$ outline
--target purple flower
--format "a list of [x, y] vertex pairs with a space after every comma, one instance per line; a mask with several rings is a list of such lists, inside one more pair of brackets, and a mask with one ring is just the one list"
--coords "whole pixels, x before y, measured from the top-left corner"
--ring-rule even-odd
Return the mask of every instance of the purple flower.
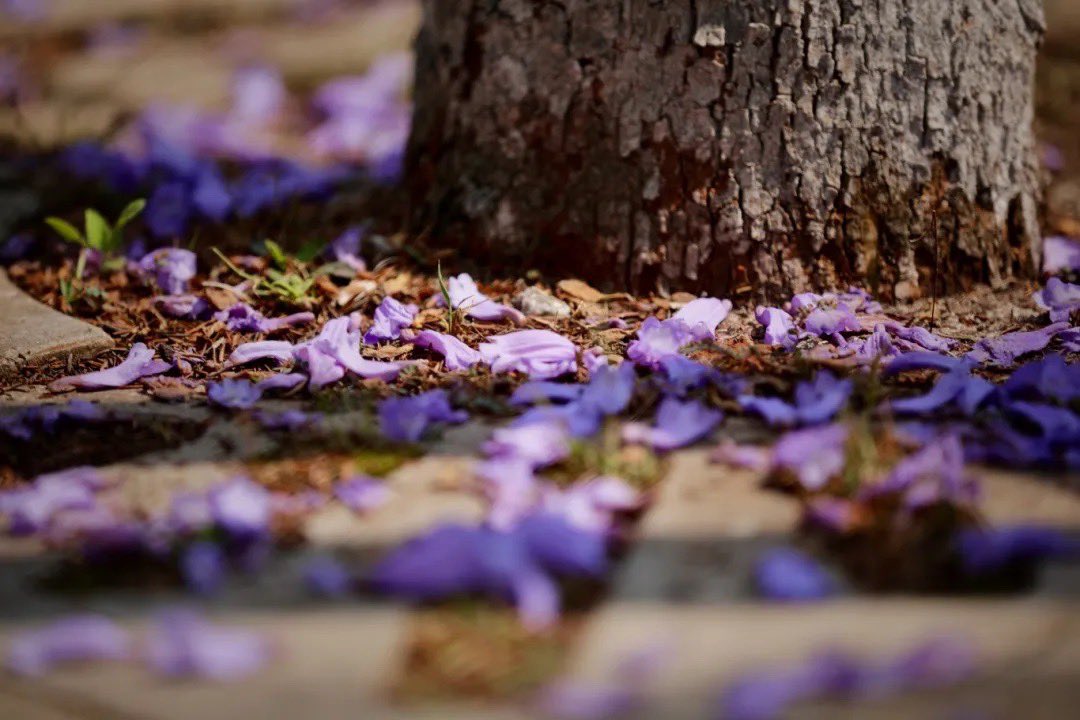
[[1042, 350], [1052, 341], [1056, 334], [1068, 329], [1068, 322], [1059, 322], [1034, 331], [1008, 333], [997, 338], [980, 340], [966, 356], [979, 363], [991, 362], [998, 365], [1007, 366], [1014, 364], [1019, 357]]
[[1013, 399], [1052, 400], [1063, 403], [1068, 403], [1080, 397], [1080, 364], [1076, 363], [1068, 364], [1060, 354], [1051, 353], [1041, 359], [1027, 363], [1013, 372], [1002, 386], [1003, 392]]
[[256, 419], [265, 430], [283, 430], [292, 432], [315, 425], [322, 421], [324, 414], [317, 412], [307, 412], [295, 409], [274, 413], [260, 412], [256, 414]]
[[687, 395], [693, 390], [700, 388], [717, 378], [717, 372], [712, 368], [678, 354], [665, 356], [660, 360], [659, 365], [665, 379], [661, 386], [665, 393], [683, 397]]
[[972, 576], [995, 571], [1020, 563], [1031, 563], [1046, 560], [1077, 557], [1080, 552], [1080, 544], [1075, 539], [1055, 528], [1026, 525], [989, 528], [975, 528], [962, 531], [957, 538], [957, 549], [965, 571]]
[[366, 264], [360, 256], [360, 246], [366, 231], [364, 227], [351, 227], [346, 230], [331, 243], [329, 249], [331, 257], [336, 261], [345, 264], [357, 272], [366, 271]]
[[214, 319], [224, 323], [229, 330], [235, 332], [246, 332], [269, 333], [283, 328], [306, 324], [314, 321], [315, 317], [312, 312], [301, 312], [280, 318], [270, 319], [265, 318], [261, 313], [245, 303], [238, 303], [225, 310], [220, 311], [214, 314]]
[[765, 328], [764, 332], [763, 343], [772, 346], [779, 346], [790, 351], [799, 341], [800, 335], [795, 326], [794, 320], [790, 314], [779, 308], [759, 306], [755, 312], [755, 319]]
[[532, 405], [544, 403], [565, 403], [579, 399], [586, 387], [581, 384], [571, 384], [559, 382], [535, 380], [524, 383], [514, 390], [509, 402], [514, 405]]
[[963, 359], [950, 357], [936, 352], [920, 351], [912, 351], [894, 357], [886, 363], [883, 375], [889, 376], [912, 370], [930, 369], [949, 372], [965, 364]]
[[192, 189], [191, 201], [194, 208], [204, 218], [218, 222], [225, 220], [232, 208], [232, 197], [224, 180], [216, 168], [211, 165], [207, 165], [198, 176]]
[[855, 332], [861, 329], [860, 323], [847, 305], [841, 303], [832, 308], [817, 307], [805, 318], [804, 325], [806, 331], [819, 337], [832, 339], [837, 345], [843, 346], [845, 343], [842, 332]]
[[540, 496], [540, 485], [534, 473], [533, 463], [528, 459], [507, 455], [476, 464], [474, 469], [475, 475], [481, 482], [481, 489], [489, 504], [486, 520], [487, 526], [500, 530], [511, 530], [525, 517], [536, 509]]
[[[341, 367], [362, 377], [380, 379], [390, 383], [408, 363], [386, 362], [365, 359], [359, 354], [360, 333], [350, 329], [350, 320], [345, 316], [327, 322], [320, 334], [309, 343], [313, 349], [331, 358]], [[311, 373], [313, 379], [316, 373]]]
[[451, 371], [466, 370], [472, 366], [483, 361], [480, 353], [467, 346], [464, 342], [453, 336], [430, 330], [423, 330], [416, 334], [412, 341], [415, 345], [432, 350], [443, 356], [446, 370]]
[[713, 340], [717, 326], [728, 316], [732, 307], [732, 301], [706, 297], [694, 299], [687, 304], [672, 316], [671, 320], [682, 323], [688, 328], [690, 336], [695, 343]]
[[545, 717], [557, 718], [561, 720], [606, 720], [626, 716], [644, 703], [636, 688], [623, 683], [587, 684], [565, 680], [543, 687], [534, 704]]
[[[503, 319], [508, 319], [516, 325], [524, 324], [524, 315], [514, 308], [497, 303], [481, 293], [470, 275], [464, 273], [457, 276], [449, 278], [446, 283], [451, 307], [462, 311], [467, 315], [475, 319], [485, 321], [495, 321]], [[445, 305], [445, 301], [440, 295], [435, 301], [441, 305]], [[528, 331], [532, 332], [551, 332], [549, 331]]]
[[805, 554], [796, 550], [784, 548], [771, 551], [757, 560], [754, 569], [754, 583], [759, 593], [769, 599], [787, 601], [808, 601], [821, 600], [837, 593], [836, 581], [816, 560]]
[[271, 375], [258, 381], [254, 386], [262, 393], [271, 390], [283, 390], [287, 391], [297, 388], [307, 380], [307, 376], [301, 373], [278, 373], [280, 374]]
[[392, 397], [384, 400], [379, 404], [378, 411], [380, 427], [383, 436], [398, 442], [417, 442], [432, 423], [461, 423], [468, 419], [468, 412], [452, 410], [446, 390], [436, 389], [415, 396], [401, 397]]
[[[585, 408], [592, 408], [604, 415], [614, 415], [624, 411], [628, 406], [633, 396], [637, 378], [635, 369], [630, 363], [624, 363], [617, 366], [605, 366], [596, 368], [591, 374], [589, 382], [585, 385], [578, 403], [581, 407], [581, 411], [586, 412]], [[681, 380], [690, 383], [695, 382], [687, 377], [695, 371], [689, 371], [683, 366]]]
[[144, 256], [138, 263], [139, 272], [143, 273], [143, 277], [151, 277], [165, 295], [180, 295], [188, 292], [188, 284], [195, 275], [195, 254], [188, 250], [175, 247], [164, 247]]
[[227, 367], [244, 364], [262, 359], [271, 359], [280, 364], [288, 363], [293, 359], [295, 349], [293, 345], [287, 341], [273, 340], [260, 341], [245, 343], [238, 346], [230, 356], [226, 365]]
[[197, 594], [207, 596], [216, 593], [222, 586], [226, 578], [225, 556], [220, 546], [215, 543], [207, 541], [200, 541], [192, 544], [183, 551], [180, 560], [180, 570], [187, 588]]
[[310, 594], [321, 598], [341, 598], [351, 593], [354, 587], [354, 579], [347, 569], [339, 562], [332, 557], [322, 556], [310, 560], [303, 569], [303, 578], [304, 584]]
[[263, 667], [271, 657], [271, 646], [262, 636], [243, 630], [212, 625], [191, 612], [176, 610], [161, 615], [150, 632], [145, 649], [145, 656], [150, 668], [160, 675], [177, 678], [195, 677], [221, 681], [234, 680], [250, 675]]
[[391, 494], [385, 483], [375, 478], [364, 475], [358, 475], [341, 480], [334, 488], [334, 496], [347, 507], [357, 513], [367, 513], [377, 509], [389, 501]]
[[544, 488], [540, 500], [540, 505], [545, 513], [560, 517], [573, 527], [590, 532], [605, 534], [611, 532], [614, 514], [639, 509], [643, 503], [641, 494], [621, 479], [610, 476], [602, 476], [562, 489], [552, 485]]
[[512, 531], [505, 532], [489, 528], [443, 525], [402, 545], [381, 561], [371, 573], [370, 582], [375, 589], [383, 593], [420, 601], [440, 599], [467, 593], [479, 593], [513, 601], [525, 626], [532, 630], [544, 629], [557, 619], [560, 602], [557, 588], [549, 573], [572, 575], [598, 575], [606, 570], [605, 543], [601, 536], [576, 530], [559, 519], [545, 516], [525, 520]]
[[546, 379], [577, 371], [576, 347], [570, 340], [550, 330], [523, 330], [503, 335], [488, 337], [489, 342], [480, 344], [478, 352], [494, 373], [517, 371], [522, 372], [535, 379]]
[[956, 345], [955, 341], [939, 336], [921, 327], [907, 327], [892, 321], [884, 323], [885, 328], [891, 335], [925, 350], [940, 352], [946, 352]]
[[412, 323], [418, 311], [417, 306], [412, 304], [405, 305], [391, 297], [386, 297], [375, 311], [373, 324], [364, 337], [364, 343], [375, 344], [381, 340], [393, 340], [399, 337], [402, 329], [409, 327]]
[[869, 336], [851, 342], [848, 347], [855, 346], [855, 359], [861, 365], [871, 365], [876, 362], [885, 361], [889, 358], [898, 355], [900, 351], [895, 346], [890, 336], [882, 324], [877, 324]]
[[694, 443], [709, 434], [723, 419], [723, 413], [694, 400], [684, 402], [670, 397], [664, 400], [659, 407], [653, 425], [649, 426], [641, 423], [630, 423], [623, 427], [623, 438], [624, 442], [646, 444], [657, 450], [668, 451]]
[[773, 449], [773, 469], [786, 471], [792, 474], [806, 490], [813, 492], [821, 490], [830, 479], [838, 475], [845, 467], [848, 430], [844, 425], [834, 424], [790, 432], [781, 437]]
[[246, 539], [265, 536], [268, 530], [272, 512], [270, 493], [262, 486], [245, 477], [240, 476], [217, 486], [208, 495], [210, 512], [214, 522], [231, 536]]
[[738, 445], [726, 437], [714, 450], [710, 456], [711, 462], [724, 464], [733, 467], [756, 471], [764, 471], [769, 468], [771, 461], [771, 453], [765, 448], [747, 445]]
[[211, 382], [207, 384], [207, 397], [210, 402], [220, 407], [235, 409], [249, 409], [255, 406], [262, 396], [262, 390], [248, 379], [233, 379], [227, 378], [217, 382]]
[[737, 398], [741, 408], [756, 413], [766, 420], [769, 425], [776, 427], [785, 427], [797, 424], [819, 424], [830, 420], [838, 414], [846, 405], [853, 388], [852, 381], [844, 379], [839, 379], [827, 371], [821, 371], [816, 374], [812, 381], [797, 383], [795, 390], [795, 403], [791, 405], [777, 398], [760, 397], [744, 395]]
[[[191, 219], [193, 207], [189, 187], [182, 181], [171, 181], [158, 185], [148, 199], [144, 215], [148, 229], [156, 238], [177, 238], [184, 234]], [[173, 291], [162, 287], [167, 293], [182, 292], [182, 290]]]
[[867, 488], [863, 494], [870, 497], [893, 493], [903, 495], [905, 508], [916, 509], [942, 502], [970, 506], [975, 504], [979, 495], [979, 484], [965, 469], [963, 448], [957, 435], [948, 435], [900, 461], [879, 485]]
[[210, 305], [202, 298], [192, 294], [183, 294], [179, 295], [172, 295], [158, 296], [153, 299], [154, 304], [167, 316], [184, 319], [201, 319], [209, 315]]
[[921, 396], [892, 400], [890, 406], [894, 412], [902, 414], [928, 413], [939, 409], [951, 403], [956, 404], [966, 416], [973, 415], [983, 403], [987, 401], [994, 391], [994, 385], [983, 378], [971, 375], [970, 366], [965, 363], [958, 366], [941, 377], [929, 392]]
[[483, 446], [484, 452], [491, 458], [513, 458], [526, 461], [534, 468], [554, 464], [566, 458], [570, 451], [570, 438], [567, 428], [561, 423], [549, 422], [528, 424], [523, 426], [499, 429], [493, 432], [492, 437]]
[[130, 350], [125, 360], [117, 366], [111, 368], [59, 379], [50, 384], [50, 390], [59, 391], [77, 388], [88, 390], [121, 387], [128, 385], [143, 377], [160, 374], [172, 368], [169, 363], [154, 359], [155, 352], [142, 343], [136, 343]]
[[1073, 238], [1061, 236], [1051, 236], [1044, 239], [1042, 269], [1044, 273], [1051, 274], [1072, 271], [1080, 272], [1080, 241]]
[[1064, 330], [1058, 333], [1057, 337], [1061, 341], [1062, 347], [1066, 352], [1080, 353], [1080, 327]]
[[288, 96], [283, 80], [276, 69], [264, 66], [253, 66], [237, 69], [232, 78], [232, 105], [230, 109], [230, 116], [241, 123], [256, 127], [265, 125], [279, 115], [284, 109]]
[[1050, 322], [1057, 322], [1068, 321], [1072, 313], [1080, 309], [1080, 285], [1065, 282], [1056, 277], [1051, 277], [1044, 288], [1034, 294], [1033, 299], [1038, 307], [1049, 311]]
[[6, 664], [9, 670], [17, 674], [27, 676], [39, 676], [47, 674], [56, 666], [61, 664], [105, 660], [122, 660], [129, 656], [131, 644], [128, 634], [109, 619], [96, 615], [72, 615], [56, 621], [42, 629], [20, 633], [12, 640], [7, 651]]
[[654, 317], [648, 317], [637, 332], [637, 339], [630, 344], [627, 351], [627, 357], [637, 365], [657, 370], [665, 357], [678, 354], [682, 347], [693, 342], [694, 338], [689, 328], [680, 321], [661, 321]]

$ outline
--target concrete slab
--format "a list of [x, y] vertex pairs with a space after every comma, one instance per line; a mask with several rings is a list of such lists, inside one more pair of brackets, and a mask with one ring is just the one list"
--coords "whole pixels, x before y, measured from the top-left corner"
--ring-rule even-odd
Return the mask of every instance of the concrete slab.
[[9, 381], [16, 378], [27, 369], [59, 357], [86, 357], [110, 348], [114, 343], [104, 331], [77, 319], [58, 312], [32, 299], [13, 284], [4, 271], [0, 269], [0, 377], [0, 381]]

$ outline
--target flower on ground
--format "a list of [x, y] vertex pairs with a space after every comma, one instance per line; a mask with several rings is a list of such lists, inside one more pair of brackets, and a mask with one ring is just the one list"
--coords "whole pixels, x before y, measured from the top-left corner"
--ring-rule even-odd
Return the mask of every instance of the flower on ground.
[[963, 448], [958, 436], [950, 434], [899, 461], [882, 482], [864, 490], [864, 496], [874, 497], [884, 494], [897, 494], [903, 497], [904, 506], [910, 509], [916, 509], [941, 502], [959, 506], [973, 506], [979, 497], [979, 486], [977, 481], [965, 468]]
[[932, 412], [953, 403], [967, 416], [973, 415], [994, 393], [994, 385], [983, 378], [971, 374], [970, 364], [962, 363], [940, 377], [932, 389], [923, 395], [892, 400], [889, 406], [894, 412], [902, 414], [914, 414]]
[[678, 354], [681, 348], [691, 343], [711, 341], [714, 337], [716, 328], [730, 313], [731, 301], [712, 298], [698, 298], [685, 306], [669, 319], [662, 321], [655, 317], [648, 317], [638, 330], [637, 339], [630, 344], [627, 351], [628, 358], [640, 366], [658, 369], [662, 360], [666, 357]]
[[[484, 321], [495, 321], [503, 319], [508, 319], [516, 325], [524, 324], [524, 315], [515, 308], [497, 303], [481, 293], [475, 282], [470, 275], [464, 273], [450, 278], [446, 282], [450, 305], [453, 309], [460, 310], [470, 317]], [[441, 306], [445, 305], [445, 299], [439, 295], [435, 301]]]
[[529, 424], [496, 430], [482, 448], [489, 458], [514, 458], [526, 461], [534, 468], [547, 466], [558, 462], [568, 457], [570, 450], [570, 434], [563, 424], [555, 422]]
[[1057, 334], [1070, 328], [1067, 322], [1058, 322], [1037, 330], [1009, 333], [996, 338], [979, 340], [966, 357], [980, 363], [991, 363], [1003, 366], [1013, 365], [1017, 359], [1025, 355], [1040, 351], [1046, 348]]
[[156, 296], [153, 300], [154, 304], [166, 315], [174, 318], [187, 319], [201, 319], [209, 315], [210, 307], [209, 303], [201, 297], [191, 294], [182, 294], [178, 295], [172, 295]]
[[478, 352], [494, 373], [519, 371], [534, 379], [548, 379], [577, 371], [576, 347], [570, 340], [550, 330], [523, 330], [502, 335], [489, 337], [488, 342], [480, 344]]
[[412, 304], [405, 305], [391, 297], [386, 297], [375, 311], [373, 324], [364, 336], [364, 341], [369, 344], [375, 344], [381, 340], [393, 340], [400, 337], [402, 329], [409, 327], [412, 323], [418, 311], [417, 306]]
[[774, 471], [784, 471], [794, 476], [805, 490], [815, 492], [824, 488], [829, 481], [841, 473], [845, 465], [848, 428], [840, 423], [790, 432], [781, 437], [773, 448], [772, 467]]
[[430, 330], [422, 330], [413, 337], [412, 341], [415, 345], [432, 350], [443, 356], [446, 370], [451, 371], [466, 370], [472, 366], [483, 361], [482, 355], [454, 336]]
[[835, 578], [818, 562], [804, 553], [790, 548], [780, 548], [767, 553], [756, 561], [753, 572], [755, 588], [763, 597], [774, 600], [789, 601], [810, 601], [823, 599], [836, 594], [838, 588]]
[[783, 427], [799, 424], [813, 425], [829, 421], [837, 415], [846, 405], [853, 389], [852, 381], [845, 379], [840, 379], [826, 371], [820, 371], [809, 381], [800, 382], [796, 385], [794, 403], [790, 404], [777, 398], [742, 395], [737, 398], [742, 409], [759, 414], [770, 426]]
[[140, 260], [138, 265], [139, 269], [145, 278], [152, 278], [159, 289], [167, 295], [179, 295], [187, 292], [189, 281], [195, 276], [197, 267], [195, 254], [191, 251], [177, 248], [162, 248], [149, 253]]
[[379, 403], [378, 410], [380, 429], [384, 437], [399, 442], [418, 442], [426, 431], [433, 423], [461, 423], [468, 419], [468, 413], [463, 410], [454, 410], [450, 404], [449, 397], [445, 390], [437, 389], [413, 396], [388, 398]]
[[366, 513], [377, 509], [390, 500], [391, 492], [384, 482], [375, 478], [364, 475], [356, 475], [341, 480], [334, 488], [334, 496], [347, 507], [357, 513]]
[[258, 671], [270, 660], [272, 647], [263, 636], [244, 630], [214, 625], [189, 611], [174, 610], [160, 615], [151, 630], [145, 646], [145, 658], [151, 669], [161, 676], [180, 678], [202, 678], [221, 681], [236, 680]]
[[42, 676], [62, 664], [107, 660], [122, 660], [130, 657], [131, 643], [128, 633], [104, 616], [87, 614], [64, 617], [43, 628], [18, 634], [8, 646], [6, 664], [9, 670], [17, 674], [27, 676]]
[[559, 592], [552, 575], [599, 577], [607, 570], [605, 537], [573, 528], [560, 518], [546, 515], [535, 515], [524, 519], [508, 532], [482, 526], [442, 525], [422, 536], [413, 539], [393, 551], [376, 566], [369, 577], [370, 586], [382, 593], [419, 601], [442, 599], [457, 595], [477, 593], [514, 602], [524, 625], [531, 630], [543, 630], [558, 619], [560, 604]]
[[357, 272], [366, 271], [366, 264], [360, 256], [360, 250], [361, 242], [365, 234], [364, 227], [353, 227], [346, 230], [331, 242], [328, 251], [333, 260], [344, 264]]
[[142, 343], [136, 343], [131, 348], [125, 360], [115, 367], [79, 375], [62, 378], [51, 383], [49, 388], [54, 391], [74, 389], [93, 390], [126, 386], [141, 378], [164, 373], [172, 367], [169, 363], [154, 358], [155, 352]]
[[218, 382], [211, 382], [207, 384], [207, 396], [209, 401], [218, 406], [233, 409], [249, 409], [255, 406], [262, 396], [262, 390], [249, 380], [241, 379], [226, 378]]
[[764, 328], [763, 344], [777, 346], [790, 350], [797, 344], [800, 338], [800, 334], [795, 325], [793, 317], [788, 313], [780, 308], [759, 306], [755, 312], [755, 318]]
[[246, 303], [241, 302], [214, 314], [214, 319], [224, 323], [229, 330], [235, 332], [245, 332], [268, 333], [288, 327], [306, 324], [314, 321], [315, 317], [312, 312], [301, 312], [279, 318], [269, 319], [264, 316], [258, 311]]
[[1052, 236], [1044, 238], [1043, 257], [1043, 272], [1050, 274], [1073, 271], [1080, 272], [1080, 240], [1062, 236]]
[[354, 589], [355, 581], [350, 572], [337, 560], [328, 556], [319, 556], [306, 563], [303, 569], [303, 582], [309, 593], [317, 597], [330, 598], [338, 598], [346, 596]]
[[657, 450], [668, 451], [694, 443], [709, 434], [724, 419], [723, 412], [708, 407], [696, 400], [684, 401], [669, 397], [664, 400], [658, 409], [652, 426], [641, 423], [631, 423], [623, 426], [623, 441], [630, 443], [646, 444]]
[[1048, 311], [1051, 322], [1057, 322], [1068, 321], [1070, 317], [1075, 311], [1080, 310], [1080, 285], [1066, 282], [1056, 277], [1051, 277], [1044, 288], [1033, 295], [1037, 306]]
[[211, 490], [208, 496], [210, 514], [215, 524], [221, 528], [232, 537], [244, 540], [267, 536], [272, 515], [271, 495], [264, 487], [246, 477], [240, 476], [219, 485]]

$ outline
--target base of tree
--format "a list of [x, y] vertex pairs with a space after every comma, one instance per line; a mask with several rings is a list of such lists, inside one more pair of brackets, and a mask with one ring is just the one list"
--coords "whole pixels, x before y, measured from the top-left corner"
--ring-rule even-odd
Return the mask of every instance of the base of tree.
[[990, 282], [1029, 272], [1037, 260], [1039, 179], [1031, 130], [1033, 64], [1044, 26], [1039, 0], [886, 0], [724, 1], [582, 0], [571, 3], [424, 0], [425, 20], [417, 41], [416, 113], [408, 161], [413, 230], [495, 268], [575, 275], [599, 284], [636, 291], [679, 290], [775, 299], [793, 292], [859, 283], [887, 298], [908, 298]]

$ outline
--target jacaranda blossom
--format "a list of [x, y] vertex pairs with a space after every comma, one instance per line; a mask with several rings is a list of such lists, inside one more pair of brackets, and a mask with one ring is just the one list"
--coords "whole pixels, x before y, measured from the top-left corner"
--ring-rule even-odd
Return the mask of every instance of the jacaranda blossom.
[[152, 278], [160, 290], [168, 295], [177, 295], [187, 292], [189, 281], [196, 275], [196, 256], [192, 251], [176, 248], [163, 248], [149, 253], [140, 260], [139, 268], [145, 277]]
[[446, 370], [451, 371], [466, 370], [474, 365], [483, 361], [481, 354], [454, 336], [430, 330], [422, 330], [412, 338], [412, 342], [417, 346], [432, 350], [443, 356]]
[[369, 344], [375, 344], [379, 341], [393, 340], [398, 338], [401, 334], [402, 329], [409, 327], [412, 323], [418, 311], [417, 306], [412, 304], [405, 305], [391, 297], [386, 297], [375, 311], [373, 324], [364, 336], [364, 341]]
[[249, 409], [255, 406], [262, 396], [262, 390], [249, 380], [227, 378], [217, 382], [211, 382], [207, 384], [207, 397], [210, 402], [218, 406], [233, 409]]
[[381, 433], [387, 438], [399, 442], [416, 442], [420, 439], [429, 426], [435, 423], [461, 423], [468, 419], [468, 413], [462, 410], [455, 410], [451, 407], [448, 395], [445, 390], [437, 389], [413, 396], [388, 398], [379, 404], [378, 413]]
[[[508, 319], [516, 325], [521, 325], [524, 321], [524, 315], [514, 308], [497, 303], [481, 293], [471, 276], [464, 273], [450, 278], [446, 281], [447, 291], [451, 307], [460, 310], [470, 317], [478, 320], [493, 321]], [[446, 301], [439, 295], [435, 301], [441, 305]]]
[[221, 681], [237, 680], [258, 671], [270, 660], [272, 648], [269, 642], [260, 635], [244, 630], [214, 625], [189, 611], [173, 610], [159, 616], [151, 629], [145, 645], [144, 655], [151, 669], [161, 676], [177, 678], [202, 678]]
[[129, 658], [131, 648], [129, 634], [107, 618], [97, 615], [73, 615], [58, 620], [43, 628], [18, 634], [8, 646], [6, 660], [7, 669], [17, 674], [27, 676], [40, 676], [46, 674], [59, 665], [103, 660], [114, 661]]
[[246, 332], [269, 333], [285, 328], [306, 324], [314, 321], [315, 317], [312, 312], [301, 312], [279, 318], [269, 319], [246, 303], [237, 303], [229, 308], [218, 312], [214, 314], [214, 319], [224, 323], [229, 330], [235, 332]]
[[644, 444], [661, 451], [667, 451], [686, 446], [708, 435], [724, 418], [722, 411], [709, 408], [697, 400], [683, 401], [669, 397], [664, 400], [658, 409], [652, 426], [641, 423], [631, 423], [623, 426], [623, 438], [626, 442]]
[[79, 375], [62, 378], [50, 384], [50, 390], [57, 391], [75, 389], [92, 390], [121, 387], [128, 385], [143, 377], [161, 374], [169, 370], [172, 366], [165, 361], [154, 359], [155, 352], [142, 343], [136, 343], [131, 348], [125, 360], [115, 367]]
[[334, 488], [334, 496], [347, 507], [357, 513], [363, 513], [370, 512], [384, 505], [391, 498], [391, 492], [384, 481], [365, 475], [356, 475], [341, 480]]
[[771, 600], [790, 601], [810, 601], [819, 600], [836, 594], [838, 588], [835, 578], [813, 558], [797, 550], [786, 548], [782, 548], [768, 552], [756, 561], [753, 572], [755, 587], [762, 596]]
[[1057, 334], [1069, 328], [1068, 322], [1058, 322], [1037, 330], [1009, 333], [996, 338], [979, 340], [967, 357], [977, 362], [984, 363], [988, 362], [1003, 366], [1013, 365], [1017, 359], [1025, 355], [1045, 349]]
[[1051, 277], [1044, 288], [1034, 294], [1034, 300], [1039, 308], [1049, 311], [1050, 322], [1057, 322], [1068, 321], [1071, 315], [1080, 309], [1080, 285], [1066, 282], [1056, 277]]
[[806, 490], [813, 492], [821, 490], [830, 480], [841, 473], [845, 465], [848, 428], [840, 423], [790, 432], [780, 438], [773, 448], [772, 469], [782, 471], [792, 474]]
[[494, 373], [519, 371], [534, 379], [548, 379], [577, 371], [576, 347], [570, 340], [550, 330], [524, 330], [502, 335], [488, 337], [489, 342], [480, 344], [479, 349], [480, 355]]

